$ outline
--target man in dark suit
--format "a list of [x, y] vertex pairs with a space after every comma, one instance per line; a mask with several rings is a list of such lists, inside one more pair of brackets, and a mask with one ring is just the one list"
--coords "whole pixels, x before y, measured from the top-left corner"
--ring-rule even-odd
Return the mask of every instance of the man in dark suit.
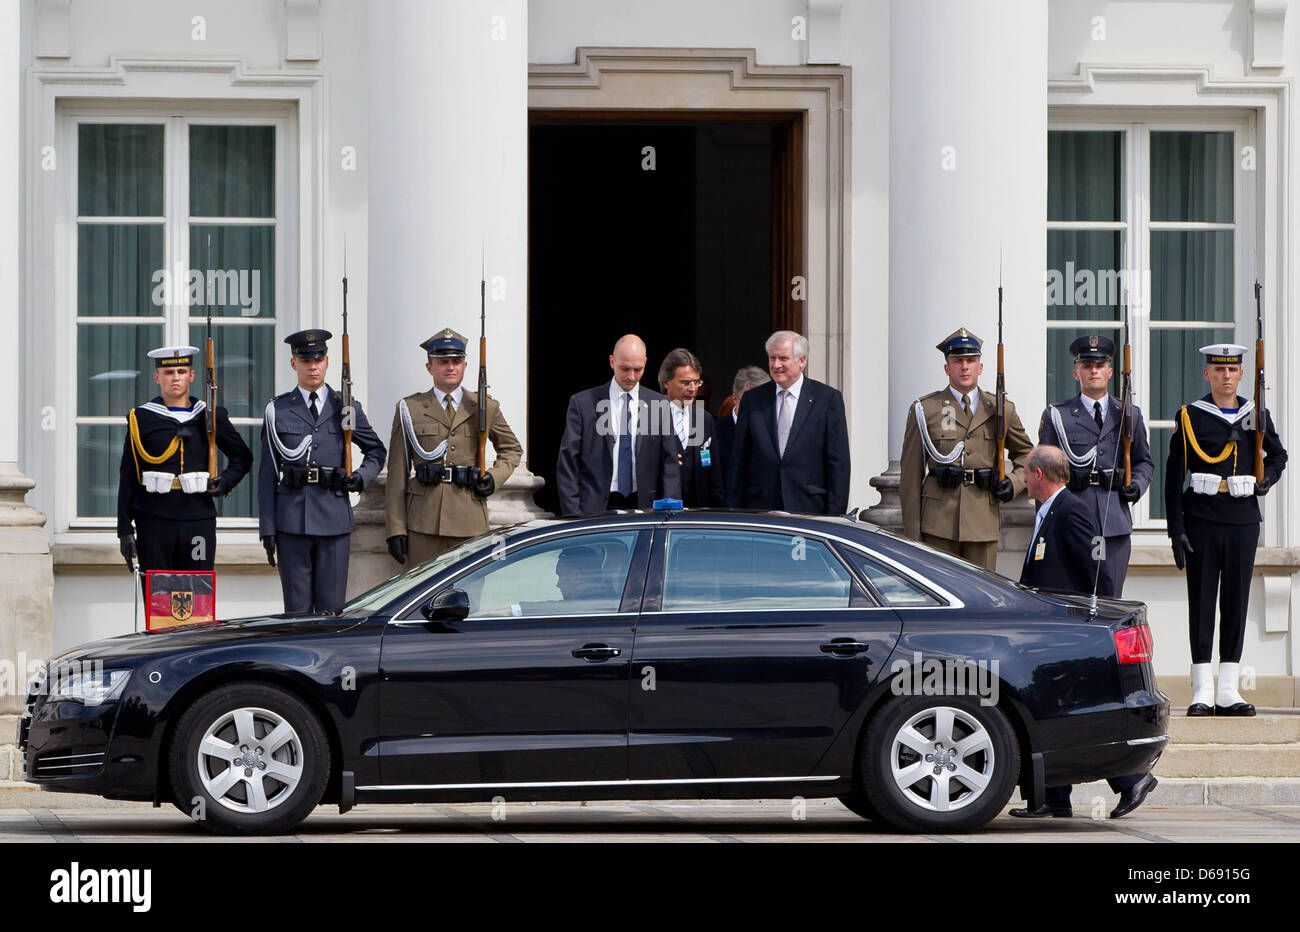
[[847, 509], [850, 472], [850, 457], [844, 401], [840, 391], [804, 376], [808, 350], [807, 338], [791, 331], [777, 331], [765, 342], [772, 382], [747, 391], [742, 402], [726, 481], [727, 507], [785, 511], [797, 513], [843, 515]]
[[348, 573], [350, 536], [355, 524], [349, 492], [360, 492], [375, 479], [386, 460], [386, 448], [369, 423], [358, 399], [352, 398], [351, 439], [365, 454], [361, 465], [349, 474], [344, 467], [344, 416], [342, 395], [325, 384], [329, 331], [313, 329], [292, 334], [283, 341], [291, 346], [291, 365], [297, 376], [297, 387], [273, 399], [266, 409], [258, 483], [260, 536], [270, 564], [275, 567], [277, 549], [285, 612], [334, 612], [344, 605]]
[[722, 508], [725, 504], [722, 467], [716, 455], [715, 421], [697, 397], [702, 370], [699, 360], [688, 349], [676, 348], [666, 356], [658, 372], [658, 380], [669, 401], [673, 432], [673, 443], [680, 472], [681, 500], [686, 508]]
[[557, 485], [562, 516], [597, 514], [608, 510], [650, 508], [657, 498], [680, 498], [680, 479], [668, 400], [663, 395], [639, 385], [646, 366], [646, 347], [640, 338], [629, 333], [618, 340], [609, 359], [614, 375], [612, 381], [571, 396], [567, 411], [565, 428], [557, 460]]
[[721, 410], [715, 421], [714, 459], [721, 468], [725, 479], [735, 435], [735, 429], [739, 414], [740, 402], [747, 390], [771, 381], [769, 375], [761, 367], [750, 365], [738, 370], [733, 380], [733, 391], [730, 398], [734, 403], [730, 410]]
[[[1088, 594], [1092, 593], [1098, 569], [1100, 536], [1091, 508], [1065, 487], [1070, 478], [1070, 465], [1064, 452], [1058, 447], [1039, 445], [1030, 450], [1026, 465], [1026, 484], [1030, 497], [1039, 503], [1033, 532], [1020, 579], [1023, 585]], [[1118, 818], [1136, 809], [1157, 784], [1156, 778], [1148, 773], [1108, 778], [1112, 790], [1120, 794], [1120, 801], [1109, 816]], [[1071, 817], [1070, 785], [1046, 788], [1046, 804], [1038, 809], [1020, 808], [1011, 810], [1011, 815], [1022, 818]]]

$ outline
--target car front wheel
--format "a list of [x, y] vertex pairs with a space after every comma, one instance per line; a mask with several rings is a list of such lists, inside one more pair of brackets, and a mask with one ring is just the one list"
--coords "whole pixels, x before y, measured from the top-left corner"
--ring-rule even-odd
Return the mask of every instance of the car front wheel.
[[169, 771], [177, 807], [212, 831], [224, 834], [283, 834], [299, 824], [320, 802], [330, 770], [329, 743], [316, 716], [296, 697], [283, 689], [263, 683], [230, 683], [206, 694], [193, 703], [180, 718], [170, 752]]
[[959, 696], [903, 697], [885, 706], [870, 723], [863, 746], [862, 771], [866, 785], [864, 789], [873, 809], [889, 824], [908, 832], [964, 832], [984, 825], [1000, 812], [1012, 793], [1019, 768], [1019, 748], [1006, 716], [995, 706], [982, 706], [978, 700]]

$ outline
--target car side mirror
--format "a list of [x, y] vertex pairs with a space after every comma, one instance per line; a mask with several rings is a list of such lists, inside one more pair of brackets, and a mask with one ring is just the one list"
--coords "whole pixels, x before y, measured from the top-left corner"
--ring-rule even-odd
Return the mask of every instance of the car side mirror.
[[470, 612], [470, 603], [468, 595], [464, 590], [453, 588], [442, 592], [432, 598], [421, 606], [421, 612], [425, 619], [431, 621], [457, 621], [464, 620]]

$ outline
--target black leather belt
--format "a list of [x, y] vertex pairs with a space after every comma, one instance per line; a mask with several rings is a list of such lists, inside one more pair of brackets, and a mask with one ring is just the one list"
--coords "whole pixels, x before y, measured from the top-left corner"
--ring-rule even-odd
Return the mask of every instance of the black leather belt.
[[346, 476], [342, 467], [316, 466], [291, 466], [285, 466], [281, 473], [286, 487], [293, 489], [302, 488], [308, 485], [319, 485], [328, 489], [340, 489]]
[[936, 478], [942, 488], [954, 488], [965, 485], [974, 485], [979, 488], [990, 489], [996, 484], [995, 473], [992, 468], [968, 469], [955, 466], [932, 466], [929, 471], [930, 475]]
[[1113, 479], [1108, 471], [1094, 470], [1089, 471], [1072, 469], [1068, 486], [1071, 491], [1078, 493], [1094, 486], [1107, 490], [1117, 490], [1123, 486], [1123, 473], [1116, 473]]
[[423, 462], [416, 465], [415, 470], [417, 481], [426, 486], [435, 486], [441, 483], [445, 482], [464, 487], [472, 487], [477, 479], [477, 467], [471, 466], [448, 466], [427, 462]]

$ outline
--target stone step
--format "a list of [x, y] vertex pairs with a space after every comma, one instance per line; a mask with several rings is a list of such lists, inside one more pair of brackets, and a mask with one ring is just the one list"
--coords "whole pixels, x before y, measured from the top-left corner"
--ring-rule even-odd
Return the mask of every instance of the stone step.
[[[1143, 803], [1142, 809], [1155, 806], [1223, 805], [1248, 807], [1255, 806], [1300, 806], [1300, 777], [1265, 779], [1250, 777], [1208, 779], [1164, 776], [1156, 767], [1158, 784]], [[1076, 808], [1076, 815], [1097, 814], [1107, 815], [1119, 798], [1104, 781], [1073, 786], [1071, 801]], [[1081, 813], [1080, 808], [1091, 811]]]
[[1202, 744], [1171, 744], [1162, 755], [1154, 770], [1157, 776], [1210, 778], [1235, 777], [1279, 778], [1300, 776], [1300, 744], [1245, 744], [1206, 743]]
[[1255, 717], [1187, 717], [1182, 711], [1170, 717], [1171, 745], [1192, 744], [1263, 744], [1282, 745], [1300, 742], [1300, 714], [1260, 710]]

